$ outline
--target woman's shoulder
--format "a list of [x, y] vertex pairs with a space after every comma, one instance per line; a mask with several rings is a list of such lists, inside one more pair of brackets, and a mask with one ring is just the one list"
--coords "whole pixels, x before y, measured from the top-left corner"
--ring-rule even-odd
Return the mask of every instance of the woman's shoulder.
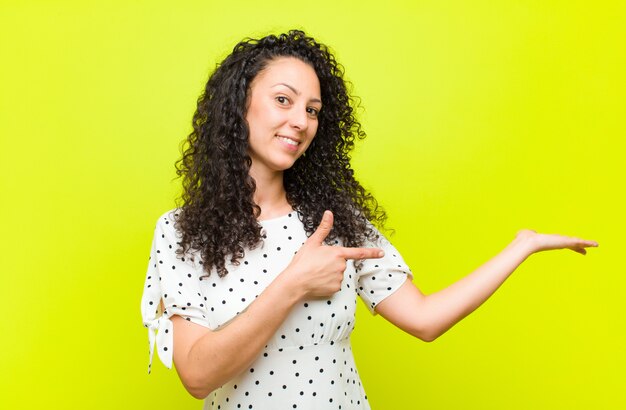
[[176, 219], [179, 215], [182, 209], [178, 208], [173, 208], [163, 213], [159, 216], [157, 220], [157, 224], [161, 223], [165, 223], [170, 224], [174, 223]]
[[167, 211], [160, 215], [156, 221], [155, 228], [155, 235], [159, 236], [163, 239], [180, 239], [180, 232], [176, 228], [176, 219], [180, 213], [180, 208], [174, 208]]

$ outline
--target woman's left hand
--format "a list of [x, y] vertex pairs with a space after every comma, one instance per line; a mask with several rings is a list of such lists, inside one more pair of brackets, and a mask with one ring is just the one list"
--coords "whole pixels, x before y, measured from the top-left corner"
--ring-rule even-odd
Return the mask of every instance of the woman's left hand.
[[518, 232], [516, 236], [516, 241], [521, 241], [527, 244], [530, 248], [530, 253], [534, 253], [547, 250], [566, 249], [570, 249], [581, 254], [586, 255], [586, 247], [597, 247], [598, 243], [594, 241], [581, 239], [576, 237], [571, 237], [555, 234], [541, 234], [529, 229], [523, 229]]
[[585, 256], [587, 247], [598, 247], [598, 242], [554, 234], [541, 234], [528, 229], [518, 231], [514, 240], [498, 254], [468, 275], [444, 289], [425, 296], [409, 279], [396, 291], [376, 306], [376, 312], [401, 329], [425, 341], [434, 340], [473, 311], [492, 295], [517, 267], [533, 253], [547, 250], [570, 249]]

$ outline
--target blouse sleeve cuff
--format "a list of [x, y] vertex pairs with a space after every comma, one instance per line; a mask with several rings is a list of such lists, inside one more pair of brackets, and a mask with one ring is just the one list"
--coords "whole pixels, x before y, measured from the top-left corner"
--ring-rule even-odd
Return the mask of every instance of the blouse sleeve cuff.
[[155, 346], [156, 346], [158, 356], [162, 363], [170, 370], [172, 366], [172, 349], [173, 341], [172, 332], [173, 325], [171, 320], [164, 315], [160, 315], [160, 316], [143, 323], [148, 328], [149, 336], [150, 354], [149, 358], [148, 373], [150, 373], [152, 364]]
[[379, 303], [380, 303], [388, 297], [395, 293], [407, 280], [412, 280], [413, 276], [411, 272], [408, 269], [407, 271], [394, 275], [393, 278], [388, 279], [385, 283], [386, 288], [384, 292], [379, 294], [375, 296], [370, 296], [363, 292], [361, 294], [362, 299], [365, 305], [371, 314], [375, 316], [378, 314], [375, 309]]

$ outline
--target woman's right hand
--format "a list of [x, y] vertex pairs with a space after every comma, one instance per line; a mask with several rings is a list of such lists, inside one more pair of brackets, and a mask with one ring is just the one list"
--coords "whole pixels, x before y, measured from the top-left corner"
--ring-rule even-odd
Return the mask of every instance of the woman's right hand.
[[385, 254], [381, 248], [355, 248], [324, 245], [324, 241], [333, 227], [333, 216], [332, 211], [325, 211], [319, 226], [298, 251], [288, 266], [282, 274], [295, 288], [302, 299], [321, 297], [329, 297], [340, 290], [344, 272], [346, 268], [347, 260], [351, 259], [356, 260], [380, 258]]

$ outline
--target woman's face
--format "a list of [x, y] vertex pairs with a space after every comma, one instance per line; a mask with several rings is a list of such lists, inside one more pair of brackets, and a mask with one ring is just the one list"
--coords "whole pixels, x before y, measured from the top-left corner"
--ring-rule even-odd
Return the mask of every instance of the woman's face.
[[251, 82], [246, 117], [249, 129], [249, 154], [252, 160], [252, 171], [257, 174], [261, 172], [281, 172], [291, 167], [310, 145], [316, 133], [318, 125], [318, 114], [322, 106], [319, 81], [313, 67], [293, 57], [282, 57], [271, 61]]

